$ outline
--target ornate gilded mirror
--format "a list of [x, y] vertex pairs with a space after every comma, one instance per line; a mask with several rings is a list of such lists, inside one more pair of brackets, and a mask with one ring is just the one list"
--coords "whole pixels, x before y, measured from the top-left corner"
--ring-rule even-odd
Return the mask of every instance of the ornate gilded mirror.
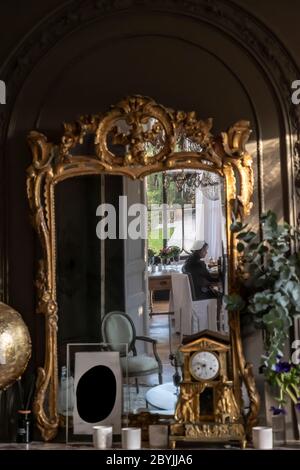
[[[28, 139], [34, 160], [28, 170], [28, 196], [34, 225], [38, 233], [43, 251], [37, 278], [37, 312], [45, 316], [45, 365], [39, 368], [34, 408], [38, 426], [45, 441], [56, 437], [59, 425], [58, 391], [60, 370], [64, 365], [65, 344], [76, 341], [96, 342], [101, 340], [100, 324], [113, 310], [127, 313], [139, 337], [149, 336], [149, 322], [156, 318], [153, 305], [156, 300], [164, 302], [164, 289], [174, 274], [181, 276], [182, 266], [196, 241], [207, 238], [206, 223], [212, 216], [210, 210], [217, 211], [214, 220], [218, 222], [218, 235], [213, 258], [221, 260], [221, 270], [227, 274], [223, 281], [223, 294], [235, 292], [238, 288], [235, 280], [238, 261], [235, 232], [229, 229], [233, 222], [242, 221], [250, 213], [253, 188], [252, 158], [245, 147], [251, 131], [248, 121], [239, 121], [217, 137], [212, 134], [212, 119], [199, 120], [195, 112], [175, 111], [158, 104], [149, 97], [134, 96], [124, 99], [105, 113], [91, 116], [84, 116], [70, 124], [64, 124], [64, 131], [59, 143], [49, 142], [46, 136], [36, 131], [30, 132]], [[218, 314], [215, 331], [228, 336], [230, 347], [230, 371], [236, 403], [242, 408], [242, 382], [249, 398], [249, 408], [245, 420], [248, 431], [256, 421], [259, 403], [251, 365], [246, 362], [243, 354], [238, 311], [227, 315], [223, 305]], [[171, 234], [154, 237], [153, 232], [164, 232], [163, 213], [151, 227], [149, 216], [152, 204], [162, 202], [172, 206], [170, 223], [166, 225]], [[185, 335], [195, 333], [204, 327], [191, 326], [191, 319], [179, 317], [179, 328], [168, 314], [170, 337], [178, 332], [178, 345]], [[153, 254], [150, 249], [156, 248], [163, 262], [165, 253], [174, 247], [179, 249], [166, 266], [149, 261]], [[130, 226], [143, 236], [126, 237], [123, 232]], [[114, 225], [108, 226], [104, 221], [112, 207]], [[124, 220], [120, 204], [124, 204], [126, 195], [126, 212], [129, 218]], [[187, 288], [193, 302], [190, 276], [183, 272], [189, 283]], [[200, 219], [199, 205], [205, 200], [207, 205]], [[172, 298], [174, 315], [179, 303]], [[138, 223], [134, 218], [138, 211], [141, 216]], [[150, 352], [146, 345], [139, 353]], [[103, 232], [110, 235], [105, 237], [98, 235]]]

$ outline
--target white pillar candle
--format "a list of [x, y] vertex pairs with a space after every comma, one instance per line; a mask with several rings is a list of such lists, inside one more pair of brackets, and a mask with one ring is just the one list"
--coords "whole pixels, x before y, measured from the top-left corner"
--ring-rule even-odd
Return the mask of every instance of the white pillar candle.
[[111, 448], [112, 446], [112, 440], [113, 430], [112, 426], [93, 426], [93, 443], [94, 447], [98, 449], [102, 449]]
[[127, 427], [129, 428], [122, 428], [122, 448], [125, 449], [140, 449], [141, 447], [141, 429], [139, 428], [133, 428]]
[[161, 425], [157, 424], [159, 425], [149, 425], [149, 443], [150, 447], [161, 448], [168, 448], [168, 426], [166, 425]]
[[273, 448], [273, 432], [271, 427], [265, 427], [259, 426], [261, 427], [253, 427], [252, 432], [253, 441], [253, 445], [255, 449], [260, 449], [264, 450]]

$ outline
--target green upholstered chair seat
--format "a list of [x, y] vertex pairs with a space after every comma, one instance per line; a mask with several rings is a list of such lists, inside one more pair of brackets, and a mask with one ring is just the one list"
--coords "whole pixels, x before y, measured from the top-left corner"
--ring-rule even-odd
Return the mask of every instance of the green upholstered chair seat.
[[125, 375], [126, 365], [127, 360], [128, 374], [130, 376], [144, 373], [146, 374], [150, 372], [154, 372], [158, 370], [158, 362], [152, 357], [144, 355], [140, 355], [138, 356], [130, 356], [126, 359], [125, 357], [121, 358], [121, 363], [122, 369]]

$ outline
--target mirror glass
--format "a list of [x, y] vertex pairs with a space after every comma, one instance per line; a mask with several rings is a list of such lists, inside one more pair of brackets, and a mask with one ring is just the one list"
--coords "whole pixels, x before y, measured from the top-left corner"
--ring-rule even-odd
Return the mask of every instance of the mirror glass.
[[[143, 409], [164, 415], [173, 415], [181, 372], [177, 359], [176, 351], [184, 336], [208, 329], [228, 334], [229, 329], [223, 297], [227, 289], [227, 252], [224, 188], [223, 179], [213, 173], [197, 170], [176, 170], [150, 175], [143, 180], [133, 181], [124, 176], [90, 175], [71, 178], [58, 183], [55, 188], [56, 260], [56, 287], [58, 307], [58, 344], [59, 378], [63, 376], [68, 343], [125, 343], [127, 336], [131, 345], [129, 372], [130, 380], [129, 395], [129, 411], [136, 412]], [[133, 324], [136, 336], [130, 336]], [[65, 414], [62, 406], [59, 413]], [[127, 314], [129, 318], [122, 316], [122, 312]]]

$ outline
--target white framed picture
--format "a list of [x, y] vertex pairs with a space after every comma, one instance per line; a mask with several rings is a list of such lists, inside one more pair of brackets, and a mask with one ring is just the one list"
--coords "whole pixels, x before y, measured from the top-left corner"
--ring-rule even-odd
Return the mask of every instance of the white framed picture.
[[94, 352], [75, 352], [75, 359], [74, 389], [75, 395], [73, 415], [73, 434], [92, 434], [94, 425], [109, 425], [113, 426], [113, 434], [121, 434], [122, 396], [122, 386], [123, 384], [119, 353], [114, 351], [98, 351]]

